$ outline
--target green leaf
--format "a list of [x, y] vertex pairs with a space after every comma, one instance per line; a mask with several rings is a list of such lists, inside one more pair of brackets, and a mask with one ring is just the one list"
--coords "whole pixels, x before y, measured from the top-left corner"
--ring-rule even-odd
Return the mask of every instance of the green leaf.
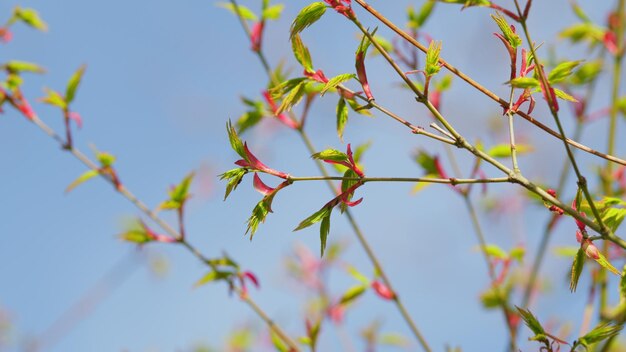
[[321, 221], [326, 217], [330, 215], [332, 211], [332, 207], [325, 206], [307, 218], [302, 221], [293, 231], [298, 231], [308, 227], [316, 223]]
[[220, 175], [219, 176], [221, 180], [228, 179], [228, 183], [226, 189], [224, 199], [225, 200], [233, 190], [235, 190], [240, 183], [243, 177], [248, 171], [242, 168], [236, 168], [228, 171]]
[[353, 286], [346, 291], [342, 296], [340, 300], [340, 304], [342, 305], [346, 305], [351, 303], [364, 293], [369, 286], [363, 285], [355, 285], [357, 286]]
[[36, 64], [28, 62], [12, 60], [8, 62], [1, 66], [2, 69], [14, 73], [28, 72], [37, 73], [45, 73], [45, 69], [42, 67]]
[[255, 126], [261, 121], [263, 117], [263, 113], [258, 110], [253, 110], [243, 113], [239, 118], [236, 123], [239, 133], [243, 133], [250, 128]]
[[577, 287], [580, 276], [582, 272], [585, 260], [585, 250], [580, 247], [577, 252], [571, 268], [570, 285], [570, 291], [575, 292]]
[[[268, 214], [271, 210], [271, 200], [274, 197], [272, 196], [267, 196], [257, 203], [253, 210], [251, 215], [247, 222], [247, 227], [246, 234], [250, 233], [250, 239], [251, 241], [258, 228], [259, 224], [264, 222]], [[267, 200], [268, 197], [270, 197], [269, 203]]]
[[574, 98], [574, 97], [559, 89], [555, 88], [553, 88], [556, 96], [561, 99], [564, 100], [572, 102], [578, 102], [578, 100]]
[[537, 79], [530, 77], [518, 77], [506, 82], [506, 83], [511, 85], [512, 87], [517, 88], [533, 88], [540, 87], [540, 83]]
[[44, 88], [45, 91], [47, 95], [43, 98], [41, 100], [42, 103], [45, 103], [50, 105], [55, 106], [63, 110], [67, 108], [67, 104], [64, 97], [58, 92], [50, 89]]
[[531, 330], [536, 335], [545, 335], [545, 331], [537, 319], [530, 311], [516, 306], [517, 309], [525, 323]]
[[370, 280], [364, 275], [358, 271], [355, 267], [351, 265], [347, 265], [346, 269], [351, 276], [363, 284], [363, 285], [368, 286], [371, 284]]
[[348, 162], [349, 160], [348, 156], [344, 153], [335, 149], [326, 149], [326, 150], [316, 153], [311, 156], [311, 158], [321, 160], [326, 160], [338, 162]]
[[574, 1], [570, 1], [570, 6], [571, 4], [572, 9], [575, 14], [581, 21], [586, 22], [591, 22], [590, 18], [587, 15], [581, 7]]
[[507, 301], [507, 297], [510, 292], [510, 287], [504, 287], [497, 286], [499, 287], [491, 287], [482, 293], [480, 297], [481, 302], [485, 308], [490, 309], [498, 308], [503, 306]]
[[281, 105], [277, 108], [276, 114], [281, 114], [282, 112], [291, 110], [292, 107], [299, 103], [306, 91], [307, 81], [302, 81], [289, 92], [283, 99]]
[[440, 71], [441, 67], [439, 63], [439, 56], [441, 51], [442, 43], [441, 41], [437, 42], [433, 40], [430, 43], [430, 44], [426, 54], [426, 58], [425, 75], [429, 77], [435, 75]]
[[603, 39], [604, 35], [604, 30], [600, 27], [592, 23], [579, 23], [571, 26], [560, 32], [559, 35], [562, 38], [568, 38], [571, 42], [576, 43], [584, 40], [590, 42], [592, 45], [601, 43]]
[[93, 170], [93, 169], [87, 171], [81, 175], [68, 186], [65, 191], [67, 193], [71, 191], [76, 187], [81, 184], [94, 177], [99, 175], [99, 171], [97, 170]]
[[232, 276], [234, 274], [232, 272], [222, 271], [218, 271], [214, 270], [209, 272], [197, 281], [194, 285], [194, 287], [199, 287], [211, 282], [222, 280], [226, 279]]
[[520, 263], [522, 263], [526, 251], [524, 247], [519, 246], [517, 247], [512, 248], [509, 254], [510, 257], [516, 260]]
[[619, 98], [617, 102], [616, 103], [616, 108], [625, 118], [626, 116], [626, 96]]
[[135, 230], [129, 230], [119, 235], [120, 239], [129, 242], [138, 244], [142, 244], [147, 243], [153, 241], [153, 239], [149, 237], [145, 231], [146, 230], [137, 229], [133, 229]]
[[424, 174], [429, 175], [438, 175], [439, 173], [435, 162], [435, 158], [427, 152], [423, 150], [418, 150], [415, 154], [415, 161], [421, 166], [424, 171]]
[[96, 157], [102, 167], [110, 167], [115, 162], [116, 158], [115, 156], [109, 153], [105, 152], [96, 152]]
[[227, 123], [227, 130], [229, 138], [230, 143], [233, 150], [243, 158], [246, 160], [247, 156], [245, 152], [244, 146], [235, 129], [232, 125], [230, 119]]
[[299, 34], [296, 34], [291, 37], [292, 49], [294, 55], [296, 59], [304, 69], [308, 72], [314, 72], [312, 61], [309, 50], [304, 44]]
[[598, 325], [588, 333], [578, 339], [578, 342], [586, 347], [590, 345], [613, 337], [618, 335], [623, 328], [623, 324], [613, 324], [605, 322]]
[[597, 254], [599, 254], [599, 258], [594, 260], [597, 262], [597, 263], [612, 273], [621, 277], [621, 272], [614, 267], [608, 260], [605, 256], [600, 253]]
[[571, 76], [570, 81], [573, 84], [578, 85], [582, 85], [590, 82], [596, 79], [596, 78], [602, 70], [604, 65], [603, 60], [599, 59], [582, 64], [576, 72]]
[[602, 215], [602, 219], [605, 225], [609, 227], [615, 233], [623, 221], [626, 214], [626, 209], [622, 208], [609, 208], [604, 211]]
[[280, 17], [284, 8], [284, 4], [278, 4], [267, 7], [263, 10], [262, 14], [262, 18], [265, 19], [274, 20], [278, 20]]
[[572, 74], [574, 68], [578, 66], [582, 61], [571, 61], [563, 62], [559, 64], [549, 73], [548, 78], [549, 83], [552, 84], [558, 83], [563, 81]]
[[434, 0], [429, 0], [424, 3], [420, 9], [419, 13], [415, 12], [412, 6], [407, 9], [407, 13], [409, 20], [408, 24], [408, 28], [411, 29], [417, 30], [421, 28], [430, 16], [436, 4]]
[[345, 99], [341, 96], [336, 108], [337, 123], [337, 129], [338, 137], [343, 141], [343, 135], [345, 127], [348, 120], [348, 110]]
[[235, 14], [236, 16], [238, 11], [242, 18], [246, 20], [257, 21], [258, 17], [255, 15], [253, 11], [246, 7], [242, 5], [237, 5], [237, 7], [236, 7], [231, 3], [217, 3], [218, 6], [228, 10], [234, 14]]
[[72, 76], [68, 82], [66, 89], [65, 99], [66, 99], [68, 105], [74, 100], [76, 92], [86, 68], [83, 64]]
[[[509, 144], [502, 144], [491, 147], [487, 152], [489, 155], [495, 158], [505, 158], [511, 156], [511, 149]], [[518, 155], [523, 154], [529, 153], [533, 151], [533, 146], [528, 144], [516, 144], [516, 151]]]
[[625, 298], [626, 300], [626, 265], [625, 265], [622, 271], [622, 277], [620, 281], [620, 299], [622, 302]]
[[498, 246], [493, 244], [489, 244], [491, 245], [484, 245], [483, 250], [488, 256], [493, 257], [499, 259], [505, 260], [509, 257], [506, 251], [505, 251]]
[[320, 238], [321, 244], [320, 257], [323, 257], [325, 249], [326, 249], [327, 239], [329, 234], [330, 228], [330, 213], [329, 211], [328, 215], [323, 218], [321, 222], [320, 229]]
[[323, 95], [330, 89], [332, 89], [345, 82], [351, 79], [356, 78], [356, 74], [347, 73], [345, 74], [341, 74], [334, 77], [330, 79], [329, 80], [324, 86], [321, 92], [320, 91], [321, 95]]
[[506, 20], [499, 12], [495, 15], [491, 15], [491, 17], [496, 23], [500, 29], [504, 38], [505, 38], [512, 48], [516, 48], [523, 43], [522, 42], [521, 38], [515, 33], [511, 27], [506, 21]]
[[[389, 53], [394, 51], [394, 47], [392, 43], [384, 37], [379, 35], [373, 35], [373, 36], [375, 40], [384, 50], [385, 51]], [[381, 54], [377, 51], [379, 50], [374, 50], [370, 52], [370, 56], [376, 56]]]
[[446, 74], [440, 79], [436, 82], [435, 87], [436, 90], [442, 92], [448, 90], [450, 87], [452, 82], [453, 76], [449, 74]]
[[192, 172], [185, 177], [180, 183], [168, 192], [170, 199], [161, 203], [159, 206], [160, 209], [178, 209], [182, 207], [186, 201], [190, 196], [188, 193], [190, 185], [195, 174]]
[[13, 14], [13, 18], [17, 19], [30, 26], [41, 31], [47, 31], [48, 27], [46, 23], [42, 20], [36, 10], [29, 8], [24, 8], [16, 7]]
[[292, 24], [290, 30], [290, 37], [294, 36], [313, 24], [323, 16], [326, 10], [326, 6], [324, 2], [315, 2], [303, 8], [298, 14]]

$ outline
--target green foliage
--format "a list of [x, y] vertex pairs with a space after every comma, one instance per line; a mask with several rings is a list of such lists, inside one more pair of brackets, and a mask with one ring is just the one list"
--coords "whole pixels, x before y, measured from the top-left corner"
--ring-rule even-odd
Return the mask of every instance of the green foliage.
[[577, 344], [587, 347], [591, 345], [616, 336], [620, 333], [623, 328], [623, 324], [615, 324], [604, 322], [598, 325], [588, 333], [581, 337], [577, 340]]
[[566, 61], [568, 62], [563, 62], [559, 64], [549, 73], [548, 78], [549, 83], [552, 84], [559, 83], [563, 81], [567, 78], [573, 73], [573, 69], [579, 65], [583, 61]]
[[240, 15], [243, 19], [247, 20], [256, 21], [258, 20], [258, 18], [254, 13], [254, 12], [245, 6], [243, 5], [238, 5], [236, 6], [231, 3], [218, 3], [217, 5], [231, 12], [236, 15]]
[[[507, 158], [511, 156], [511, 149], [510, 144], [501, 144], [491, 147], [486, 153], [495, 158]], [[526, 154], [531, 152], [534, 150], [532, 145], [519, 143], [515, 145], [516, 149], [516, 153], [519, 155], [522, 154]]]
[[322, 95], [324, 95], [328, 90], [336, 88], [339, 85], [352, 79], [356, 78], [356, 74], [347, 73], [345, 74], [341, 74], [334, 77], [330, 79], [329, 80], [324, 86], [320, 93]]
[[521, 317], [532, 332], [537, 336], [541, 337], [546, 335], [546, 332], [537, 319], [529, 310], [518, 307], [516, 307]]
[[82, 65], [71, 77], [67, 84], [65, 96], [66, 103], [69, 105], [74, 99], [76, 94], [77, 89], [82, 79], [82, 77], [86, 69], [86, 65]]
[[280, 17], [284, 8], [284, 4], [276, 4], [263, 9], [262, 13], [262, 17], [263, 19], [274, 20], [278, 20]]
[[506, 21], [506, 20], [501, 14], [497, 13], [496, 15], [491, 15], [491, 18], [495, 21], [499, 28], [502, 33], [502, 35], [512, 48], [516, 48], [522, 44], [522, 41], [518, 34], [515, 33], [511, 27]]
[[570, 279], [570, 291], [575, 292], [584, 266], [585, 258], [585, 252], [583, 248], [579, 248], [577, 252], [574, 260], [572, 264]]
[[220, 175], [219, 176], [221, 180], [227, 179], [228, 181], [226, 188], [224, 199], [225, 200], [233, 190], [235, 190], [240, 183], [244, 175], [248, 173], [248, 171], [242, 168], [236, 168], [228, 171]]
[[168, 191], [169, 199], [161, 203], [159, 206], [160, 209], [167, 209], [169, 210], [182, 208], [187, 200], [190, 196], [189, 192], [189, 188], [195, 174], [192, 172], [185, 177], [179, 184], [173, 187]]
[[296, 59], [304, 69], [308, 72], [314, 72], [311, 56], [308, 48], [304, 44], [299, 34], [294, 34], [291, 38], [292, 47], [292, 51]]
[[357, 285], [350, 287], [342, 296], [340, 300], [340, 304], [345, 305], [352, 303], [366, 291], [369, 286], [365, 285]]
[[326, 6], [324, 2], [314, 2], [307, 6], [302, 9], [296, 17], [293, 22], [291, 26], [290, 33], [290, 38], [297, 34], [301, 32], [305, 29], [313, 24], [323, 16], [326, 10]]
[[264, 116], [270, 114], [266, 110], [263, 102], [251, 100], [244, 97], [242, 97], [242, 102], [250, 109], [242, 114], [239, 118], [236, 123], [238, 132], [243, 133], [250, 128], [253, 127], [261, 121]]
[[343, 141], [343, 136], [344, 130], [348, 120], [348, 110], [345, 99], [342, 97], [340, 97], [336, 109], [336, 125], [338, 137]]
[[513, 87], [516, 88], [536, 88], [540, 87], [540, 83], [537, 79], [530, 77], [517, 77], [507, 82], [509, 84]]
[[325, 160], [337, 162], [348, 162], [349, 160], [348, 156], [344, 153], [335, 149], [326, 149], [326, 150], [316, 153], [311, 156], [311, 158], [321, 160]]
[[67, 194], [79, 185], [99, 175], [99, 171], [97, 170], [88, 170], [82, 174], [69, 185], [67, 187], [65, 191]]
[[439, 61], [439, 56], [441, 51], [442, 41], [438, 42], [434, 41], [431, 41], [426, 54], [426, 60], [425, 73], [427, 77], [433, 76], [439, 72], [441, 68]]
[[413, 6], [409, 6], [407, 10], [408, 22], [407, 28], [411, 29], [416, 30], [420, 29], [431, 15], [436, 3], [434, 0], [427, 0], [422, 6], [418, 13], [414, 10]]
[[13, 16], [9, 22], [10, 24], [18, 20], [32, 27], [41, 31], [47, 31], [48, 27], [47, 25], [41, 18], [36, 10], [29, 8], [22, 8], [18, 6], [14, 8]]
[[23, 61], [11, 60], [0, 66], [1, 69], [9, 72], [10, 73], [22, 73], [24, 72], [37, 73], [41, 74], [47, 72], [44, 68], [36, 64], [28, 62]]

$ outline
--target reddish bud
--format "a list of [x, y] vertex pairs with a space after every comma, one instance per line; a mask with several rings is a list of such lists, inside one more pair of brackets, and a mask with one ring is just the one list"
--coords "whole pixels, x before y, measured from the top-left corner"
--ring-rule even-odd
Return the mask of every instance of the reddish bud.
[[28, 119], [33, 121], [36, 115], [34, 111], [28, 102], [28, 101], [22, 98], [19, 102], [19, 105], [17, 105], [18, 110]]
[[387, 286], [381, 282], [377, 280], [376, 280], [371, 283], [371, 286], [374, 290], [378, 296], [386, 300], [392, 300], [396, 297], [394, 292]]
[[365, 56], [365, 52], [359, 51], [356, 56], [356, 63], [355, 65], [357, 73], [358, 78], [362, 86], [364, 93], [368, 100], [374, 100], [368, 81], [364, 62]]
[[307, 77], [320, 83], [328, 83], [329, 80], [321, 69], [316, 70], [318, 71], [312, 72], [305, 70], [303, 74]]
[[251, 50], [255, 52], [259, 52], [261, 50], [262, 42], [262, 38], [264, 27], [265, 22], [263, 21], [259, 21], [252, 26], [250, 36], [251, 46]]
[[245, 159], [242, 159], [235, 162], [236, 165], [270, 174], [284, 179], [288, 179], [288, 174], [272, 169], [268, 167], [257, 159], [250, 151], [247, 146], [247, 143], [244, 144]]
[[355, 19], [356, 17], [351, 7], [351, 0], [324, 0], [327, 4], [339, 13], [350, 19]]
[[83, 122], [82, 124], [82, 119], [79, 113], [75, 112], [69, 112], [68, 117], [70, 120], [74, 121], [79, 129], [82, 128]]
[[9, 31], [9, 29], [4, 27], [0, 27], [0, 42], [5, 43], [7, 43], [11, 41], [13, 37], [12, 32]]
[[583, 249], [584, 249], [587, 256], [592, 259], [597, 260], [600, 258], [600, 253], [598, 249], [591, 241], [587, 240], [583, 243]]
[[260, 286], [257, 276], [256, 278], [256, 275], [249, 271], [246, 271], [242, 273], [242, 275], [243, 277], [248, 279], [257, 289], [261, 287]]
[[606, 48], [611, 54], [616, 55], [618, 51], [617, 40], [615, 33], [615, 32], [609, 30], [604, 33], [603, 39], [603, 43]]
[[327, 315], [331, 320], [332, 321], [337, 324], [341, 323], [343, 319], [345, 311], [345, 308], [340, 304], [336, 304], [331, 306], [327, 309]]

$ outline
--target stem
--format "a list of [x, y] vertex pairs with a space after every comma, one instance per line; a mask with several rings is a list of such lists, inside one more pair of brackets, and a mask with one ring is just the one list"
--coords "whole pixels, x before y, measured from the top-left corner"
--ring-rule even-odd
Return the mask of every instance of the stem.
[[[513, 99], [515, 88], [511, 87], [509, 99], [510, 104], [507, 112], [509, 130], [510, 144], [511, 155], [513, 170], [514, 173], [519, 174], [520, 171], [517, 160], [517, 153], [515, 140], [514, 127], [514, 123], [513, 114], [511, 110], [513, 106]], [[515, 70], [513, 67], [511, 75], [514, 76], [515, 74]]]
[[[147, 216], [163, 229], [166, 233], [176, 239], [195, 256], [213, 269], [215, 269], [214, 264], [198, 250], [190, 244], [182, 237], [180, 233], [163, 220], [129, 190], [124, 186], [114, 188], [123, 196], [132, 203], [143, 213]], [[243, 299], [266, 324], [294, 351], [300, 351], [296, 343], [291, 340], [282, 330], [281, 328], [268, 318], [266, 314], [246, 295]], [[36, 116], [31, 121], [62, 146], [65, 146], [63, 139], [52, 129]], [[100, 168], [77, 148], [64, 148], [90, 169], [95, 170]], [[114, 180], [110, 177], [103, 175], [100, 176], [115, 186]], [[239, 289], [235, 288], [236, 292], [241, 293]]]
[[[552, 136], [565, 141], [574, 147], [599, 157], [622, 165], [626, 165], [626, 160], [618, 158], [612, 155], [608, 155], [595, 150], [572, 139], [565, 138], [560, 134], [522, 111], [518, 110], [515, 113]], [[401, 29], [363, 0], [354, 0], [368, 12], [405, 40], [426, 54], [427, 48]], [[452, 73], [503, 107], [509, 106], [511, 102], [508, 102], [478, 83], [458, 69], [447, 62], [440, 57], [439, 63]]]
[[287, 181], [297, 182], [300, 181], [361, 181], [361, 183], [374, 182], [400, 182], [423, 183], [452, 184], [450, 185], [465, 184], [499, 183], [512, 182], [510, 178], [506, 177], [481, 179], [463, 179], [451, 177], [452, 178], [431, 178], [427, 177], [421, 178], [386, 177], [353, 177], [331, 176], [313, 176], [301, 177], [289, 176]]

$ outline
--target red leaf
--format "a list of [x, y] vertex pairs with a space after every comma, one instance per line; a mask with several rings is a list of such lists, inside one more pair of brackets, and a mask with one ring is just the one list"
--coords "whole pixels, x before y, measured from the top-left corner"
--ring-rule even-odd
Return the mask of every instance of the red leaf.
[[264, 195], [267, 195], [275, 191], [275, 188], [270, 187], [263, 183], [263, 182], [260, 178], [257, 173], [254, 174], [253, 183], [254, 189]]
[[377, 280], [372, 282], [371, 286], [377, 294], [380, 297], [386, 300], [391, 300], [395, 299], [395, 293], [389, 289], [389, 287]]

